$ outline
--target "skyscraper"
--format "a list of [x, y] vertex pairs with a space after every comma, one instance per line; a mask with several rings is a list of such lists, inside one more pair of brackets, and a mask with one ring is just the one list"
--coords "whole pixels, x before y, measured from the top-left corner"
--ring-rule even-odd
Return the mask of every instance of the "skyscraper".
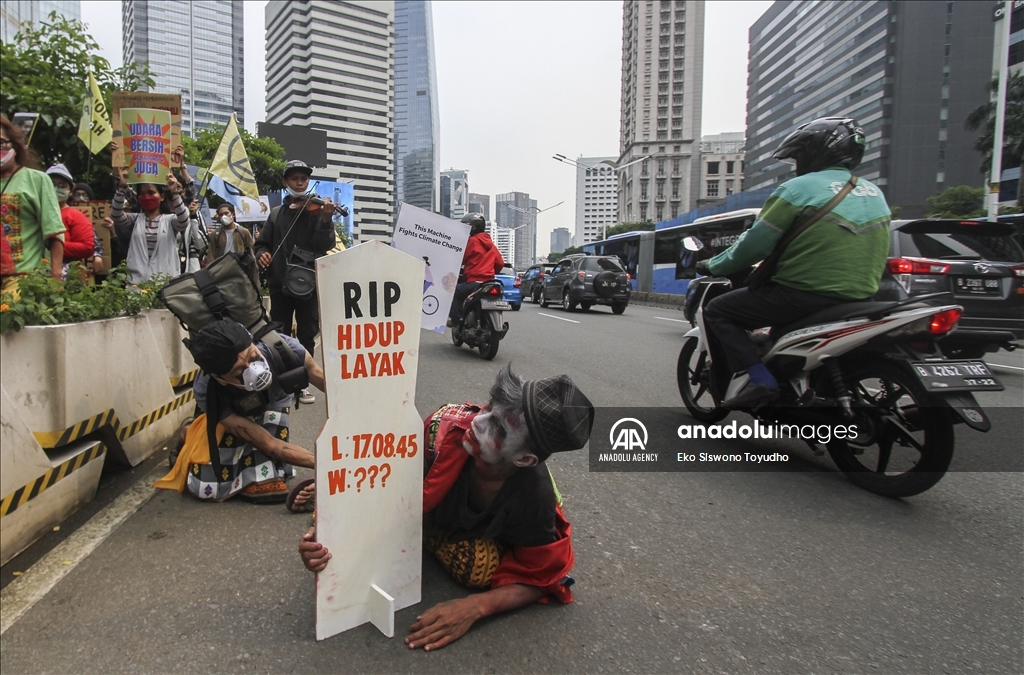
[[491, 221], [490, 200], [490, 195], [474, 193], [469, 193], [468, 200], [470, 213], [480, 213], [484, 216], [485, 220]]
[[714, 203], [736, 192], [742, 192], [743, 186], [744, 132], [726, 132], [721, 134], [702, 136], [700, 140], [701, 178], [697, 207]]
[[468, 185], [468, 171], [451, 169], [440, 173], [440, 194], [441, 198], [440, 213], [445, 216], [454, 219], [460, 219], [468, 213], [469, 198]]
[[81, 4], [79, 0], [4, 0], [0, 5], [0, 43], [10, 43], [19, 31], [23, 23], [30, 22], [37, 25], [42, 22], [48, 20], [48, 16], [52, 11], [67, 19], [81, 20]]
[[[618, 174], [615, 168], [616, 157], [581, 157], [576, 160], [576, 194], [575, 239], [580, 246], [603, 238], [606, 228], [617, 224]], [[552, 248], [552, 252], [565, 249]]]
[[486, 231], [491, 237], [496, 247], [499, 251], [506, 264], [515, 268], [515, 251], [516, 231], [500, 227], [493, 223], [487, 225]]
[[155, 3], [144, 0], [122, 0], [123, 62], [147, 63], [156, 85], [152, 92], [180, 94], [182, 103], [182, 132], [194, 137], [198, 131], [216, 125], [226, 126], [233, 111], [240, 126], [244, 126], [244, 53], [243, 2], [239, 0], [161, 0]]
[[[699, 150], [697, 146], [701, 128], [702, 84], [704, 28], [704, 0], [666, 0], [639, 2], [623, 0], [623, 46], [619, 166], [624, 166], [619, 175], [618, 222], [662, 221], [688, 211], [694, 206], [698, 195], [699, 167]], [[651, 158], [630, 167], [625, 164], [644, 157]]]
[[535, 262], [536, 256], [536, 220], [537, 204], [536, 200], [530, 199], [529, 194], [520, 192], [512, 192], [496, 195], [495, 200], [496, 223], [499, 227], [516, 230], [514, 262], [516, 269], [524, 270]]
[[272, 0], [266, 4], [265, 24], [266, 28], [267, 122], [323, 129], [328, 134], [327, 169], [315, 168], [313, 178], [354, 183], [355, 233], [357, 239], [389, 239], [393, 231], [394, 192], [393, 103], [393, 2], [350, 0], [342, 4], [320, 0], [296, 2]]
[[555, 228], [552, 232], [550, 238], [550, 252], [558, 252], [563, 251], [572, 245], [572, 236], [567, 228]]
[[395, 95], [395, 165], [396, 199], [430, 211], [436, 211], [438, 202], [439, 157], [439, 119], [432, 22], [431, 3], [424, 0], [396, 0], [395, 5], [394, 87]]
[[891, 204], [901, 206], [901, 217], [921, 217], [930, 209], [926, 199], [948, 187], [961, 185], [982, 186], [987, 179], [977, 170], [982, 156], [972, 147], [979, 132], [966, 130], [963, 122], [970, 110], [990, 100], [984, 84], [992, 79], [993, 4], [968, 2], [826, 1], [775, 2], [750, 28], [746, 143], [745, 190], [773, 187], [795, 174], [792, 166], [773, 159], [772, 154], [784, 137], [800, 124], [821, 117], [837, 115], [855, 117], [867, 134], [867, 149], [855, 174], [878, 184]]

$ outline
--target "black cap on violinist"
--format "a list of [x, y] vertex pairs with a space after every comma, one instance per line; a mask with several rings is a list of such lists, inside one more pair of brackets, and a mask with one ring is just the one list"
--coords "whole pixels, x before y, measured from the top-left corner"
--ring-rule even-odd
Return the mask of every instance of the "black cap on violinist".
[[300, 160], [291, 160], [286, 163], [283, 173], [283, 177], [286, 179], [290, 172], [295, 171], [299, 171], [303, 172], [308, 176], [312, 174], [313, 170], [304, 162]]

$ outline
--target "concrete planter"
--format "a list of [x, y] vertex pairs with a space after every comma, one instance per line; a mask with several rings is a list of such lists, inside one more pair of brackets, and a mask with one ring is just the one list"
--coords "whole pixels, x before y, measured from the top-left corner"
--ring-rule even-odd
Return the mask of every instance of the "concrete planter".
[[172, 387], [180, 387], [191, 384], [194, 380], [198, 370], [192, 358], [191, 354], [182, 342], [183, 338], [187, 337], [187, 333], [169, 310], [163, 309], [144, 310], [141, 314], [147, 317], [163, 361], [167, 369], [167, 375]]

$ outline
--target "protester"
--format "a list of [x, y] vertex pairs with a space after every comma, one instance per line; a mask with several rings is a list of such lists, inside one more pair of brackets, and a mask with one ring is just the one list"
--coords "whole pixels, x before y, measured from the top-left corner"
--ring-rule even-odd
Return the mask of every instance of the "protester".
[[77, 261], [87, 265], [91, 263], [96, 253], [96, 237], [91, 220], [83, 213], [69, 204], [74, 184], [74, 180], [69, 171], [64, 165], [58, 163], [48, 168], [46, 172], [53, 184], [59, 204], [62, 221], [65, 227], [64, 244], [64, 255], [65, 269], [70, 262]]
[[83, 204], [87, 202], [95, 200], [95, 196], [91, 187], [87, 183], [81, 182], [74, 185], [71, 196], [68, 201], [70, 205], [75, 206]]
[[24, 141], [20, 130], [4, 116], [0, 114], [0, 218], [2, 222], [4, 243], [0, 275], [2, 292], [17, 296], [17, 277], [34, 269], [49, 251], [50, 273], [56, 279], [60, 279], [63, 271], [64, 244], [63, 239], [64, 227], [55, 191], [49, 177], [39, 170]]
[[505, 265], [504, 259], [486, 230], [486, 222], [481, 214], [472, 213], [466, 215], [461, 222], [470, 225], [470, 235], [465, 248], [462, 264], [464, 280], [456, 286], [449, 312], [449, 318], [446, 324], [449, 329], [461, 323], [463, 304], [468, 296], [485, 282], [494, 279], [496, 274], [500, 272]]
[[[525, 381], [506, 368], [497, 375], [487, 406], [449, 404], [432, 413], [424, 422], [425, 474], [423, 485], [424, 545], [458, 583], [476, 590], [490, 590], [436, 605], [418, 617], [405, 641], [410, 648], [438, 649], [463, 636], [479, 618], [527, 606], [550, 595], [564, 604], [572, 601], [570, 572], [574, 561], [570, 524], [565, 518], [561, 499], [545, 462], [552, 453], [579, 449], [588, 442], [594, 419], [594, 407], [566, 375], [535, 381]], [[315, 540], [316, 528], [311, 528], [300, 540], [299, 551], [304, 565], [312, 572], [324, 571], [332, 554]], [[309, 510], [314, 493], [313, 486], [300, 483], [294, 487], [288, 503], [293, 511]]]
[[189, 223], [188, 213], [181, 199], [181, 186], [173, 174], [168, 174], [167, 186], [163, 189], [171, 194], [173, 214], [161, 214], [161, 188], [151, 183], [143, 183], [136, 186], [141, 213], [128, 215], [123, 212], [127, 194], [126, 172], [121, 168], [118, 172], [118, 186], [112, 202], [112, 218], [118, 238], [129, 243], [127, 256], [129, 282], [135, 284], [151, 279], [155, 274], [162, 274], [172, 277], [180, 276], [181, 266], [175, 234], [187, 230]]
[[[292, 283], [294, 273], [312, 269], [313, 260], [326, 254], [335, 244], [335, 234], [332, 219], [335, 204], [328, 198], [316, 214], [304, 208], [309, 202], [307, 191], [312, 170], [303, 161], [293, 160], [286, 163], [283, 176], [283, 184], [287, 193], [282, 205], [272, 210], [254, 246], [259, 266], [268, 270], [268, 283], [271, 301], [271, 319], [290, 331], [294, 320], [298, 339], [310, 354], [314, 354], [314, 341], [319, 329], [318, 307], [315, 286], [303, 287]], [[300, 403], [312, 403], [316, 399], [307, 388], [300, 397]]]
[[[248, 331], [237, 322], [218, 320], [206, 325], [191, 340], [189, 348], [200, 370], [193, 387], [198, 408], [202, 411], [187, 430], [185, 442], [170, 473], [155, 484], [156, 488], [186, 491], [199, 499], [222, 501], [234, 496], [258, 503], [280, 503], [289, 495], [284, 479], [293, 474], [290, 465], [314, 468], [314, 454], [288, 442], [291, 395], [282, 387], [282, 379], [291, 373], [279, 372], [269, 346], [262, 342], [254, 343]], [[321, 390], [325, 389], [323, 371], [296, 339], [282, 335], [283, 340], [303, 365], [308, 381]], [[218, 449], [222, 474], [212, 465], [210, 450], [215, 444]], [[208, 427], [208, 419], [217, 419], [215, 437]]]
[[203, 259], [208, 249], [209, 243], [205, 228], [200, 222], [200, 202], [194, 198], [189, 205], [189, 225], [187, 231], [178, 235], [179, 255], [182, 262], [182, 273], [194, 272], [201, 269]]

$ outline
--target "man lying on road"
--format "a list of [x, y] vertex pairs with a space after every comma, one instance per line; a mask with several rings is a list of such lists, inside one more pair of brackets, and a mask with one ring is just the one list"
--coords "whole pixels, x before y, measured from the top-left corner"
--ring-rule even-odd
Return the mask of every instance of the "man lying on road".
[[[487, 616], [523, 607], [551, 596], [563, 603], [572, 602], [570, 571], [574, 563], [570, 523], [565, 519], [561, 498], [545, 463], [551, 453], [582, 448], [589, 438], [594, 418], [594, 407], [566, 375], [528, 382], [505, 369], [498, 374], [487, 406], [447, 404], [432, 414], [424, 421], [425, 475], [423, 483], [424, 543], [456, 581], [469, 588], [489, 590], [435, 605], [417, 618], [404, 642], [411, 648], [438, 649], [463, 636], [475, 621]], [[316, 573], [325, 569], [332, 554], [316, 541], [313, 527], [301, 539], [298, 550], [307, 569]], [[295, 488], [289, 500], [296, 510], [312, 500], [312, 486]]]

